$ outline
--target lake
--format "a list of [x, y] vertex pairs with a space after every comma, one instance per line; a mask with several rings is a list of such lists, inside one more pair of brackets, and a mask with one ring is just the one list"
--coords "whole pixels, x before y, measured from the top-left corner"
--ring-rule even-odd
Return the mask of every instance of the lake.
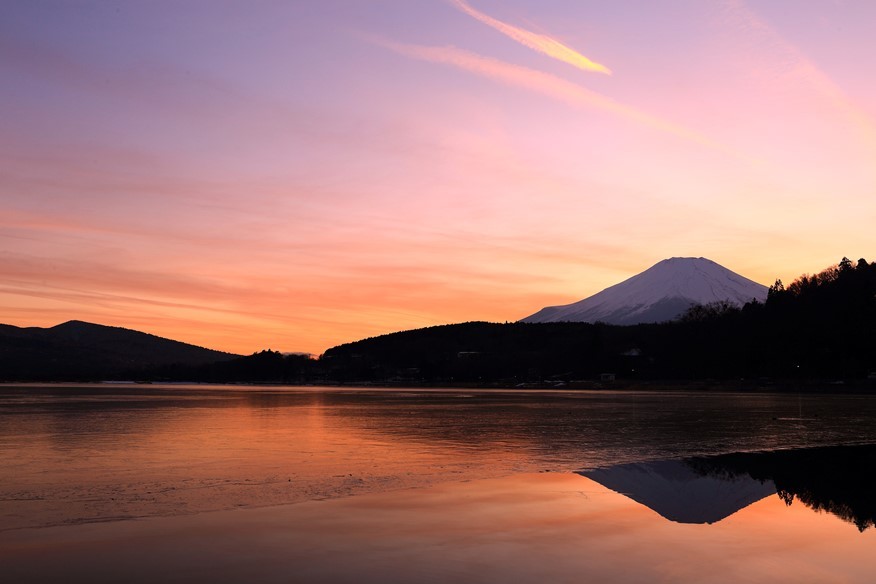
[[730, 582], [747, 581], [869, 582], [876, 567], [871, 469], [876, 441], [876, 400], [866, 395], [658, 392], [377, 389], [104, 384], [75, 386], [0, 386], [0, 570], [20, 582], [128, 581], [469, 582], [601, 581], [606, 582]]

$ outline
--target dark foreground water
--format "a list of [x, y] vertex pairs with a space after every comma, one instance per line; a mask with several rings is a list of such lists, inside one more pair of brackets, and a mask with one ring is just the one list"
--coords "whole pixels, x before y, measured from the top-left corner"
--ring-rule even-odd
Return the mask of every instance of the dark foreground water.
[[656, 582], [871, 582], [876, 564], [871, 470], [876, 462], [876, 402], [870, 396], [711, 393], [517, 392], [444, 390], [362, 390], [181, 386], [0, 387], [0, 572], [19, 582], [67, 581], [360, 582]]

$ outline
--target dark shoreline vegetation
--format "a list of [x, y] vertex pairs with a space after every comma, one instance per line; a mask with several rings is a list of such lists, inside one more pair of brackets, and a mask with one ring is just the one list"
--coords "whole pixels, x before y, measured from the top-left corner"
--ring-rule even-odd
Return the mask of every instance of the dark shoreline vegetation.
[[[497, 323], [475, 322], [431, 327], [370, 338], [334, 347], [317, 359], [267, 350], [243, 357], [211, 351], [133, 331], [74, 322], [49, 329], [0, 328], [0, 381], [91, 381], [113, 379], [226, 383], [336, 384], [406, 386], [621, 388], [758, 389], [876, 389], [876, 263], [843, 261], [815, 275], [803, 275], [786, 287], [777, 279], [764, 303], [752, 302], [740, 307], [727, 303], [691, 307], [680, 319], [666, 323], [618, 326], [595, 323]], [[49, 336], [47, 332], [64, 327], [64, 334]]]
[[876, 508], [873, 497], [874, 478], [870, 470], [876, 460], [876, 448], [872, 445], [848, 445], [777, 451], [738, 453], [689, 459], [685, 462], [699, 474], [731, 480], [737, 477], [750, 477], [760, 482], [771, 481], [775, 484], [779, 497], [790, 507], [795, 500], [816, 511], [830, 513], [855, 526], [862, 532], [876, 525]]

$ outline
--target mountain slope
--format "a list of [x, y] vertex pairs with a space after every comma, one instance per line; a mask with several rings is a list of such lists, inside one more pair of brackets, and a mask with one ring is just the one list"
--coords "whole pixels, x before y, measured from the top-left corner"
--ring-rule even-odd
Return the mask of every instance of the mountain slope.
[[88, 380], [112, 378], [157, 366], [176, 364], [199, 365], [232, 359], [238, 356], [132, 330], [77, 321], [71, 321], [49, 328], [21, 328], [9, 325], [0, 325], [0, 380]]
[[706, 258], [671, 258], [662, 261], [641, 273], [583, 300], [568, 305], [547, 307], [521, 321], [530, 323], [549, 322], [600, 322], [622, 325], [667, 321], [679, 316], [692, 305], [724, 301], [742, 305], [752, 300], [764, 301], [767, 294], [767, 287], [741, 276]]

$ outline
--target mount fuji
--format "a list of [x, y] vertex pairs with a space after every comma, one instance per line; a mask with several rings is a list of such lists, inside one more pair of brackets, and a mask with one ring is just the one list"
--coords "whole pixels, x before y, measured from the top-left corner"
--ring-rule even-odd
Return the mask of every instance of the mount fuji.
[[608, 324], [625, 325], [660, 322], [674, 319], [683, 314], [691, 305], [726, 301], [740, 306], [752, 300], [763, 302], [767, 295], [767, 287], [744, 277], [706, 258], [686, 258], [676, 257], [661, 261], [641, 273], [585, 299], [568, 305], [547, 307], [521, 320], [530, 323], [563, 322], [604, 322]]

